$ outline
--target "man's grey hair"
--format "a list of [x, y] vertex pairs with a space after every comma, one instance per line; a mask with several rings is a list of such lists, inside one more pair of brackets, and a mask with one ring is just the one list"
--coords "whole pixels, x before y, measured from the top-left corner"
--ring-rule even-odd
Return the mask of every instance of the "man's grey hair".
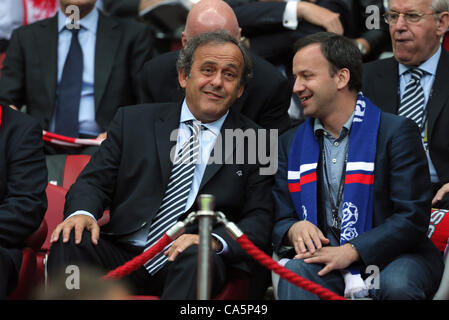
[[197, 48], [203, 45], [211, 43], [221, 44], [230, 43], [234, 44], [239, 48], [242, 55], [244, 64], [239, 86], [247, 85], [253, 75], [253, 71], [252, 62], [247, 49], [226, 31], [224, 29], [212, 32], [202, 33], [190, 39], [186, 44], [179, 54], [176, 65], [178, 73], [182, 70], [184, 70], [185, 74], [189, 76], [191, 75], [191, 70], [193, 63], [194, 54]]
[[449, 0], [433, 0], [431, 4], [431, 8], [432, 12], [436, 14], [436, 13], [447, 12], [449, 11]]
[[[430, 7], [431, 11], [435, 14], [447, 11], [449, 12], [449, 0], [433, 0]], [[389, 8], [390, 1], [391, 0], [388, 0], [386, 4]], [[384, 3], [385, 5], [385, 2]]]

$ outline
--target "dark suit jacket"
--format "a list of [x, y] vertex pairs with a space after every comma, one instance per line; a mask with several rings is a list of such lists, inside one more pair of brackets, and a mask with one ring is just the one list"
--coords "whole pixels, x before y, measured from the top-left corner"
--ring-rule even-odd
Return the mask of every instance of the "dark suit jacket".
[[21, 248], [25, 240], [40, 224], [43, 218], [47, 205], [45, 189], [47, 185], [47, 172], [43, 149], [42, 130], [36, 121], [30, 117], [3, 105], [1, 109], [0, 140], [0, 247]]
[[[253, 63], [254, 75], [249, 84], [245, 89], [243, 94], [232, 107], [233, 110], [239, 111], [262, 127], [267, 128], [275, 128], [282, 132], [286, 131], [290, 126], [290, 120], [287, 112], [290, 104], [291, 94], [291, 87], [285, 77], [273, 66], [261, 58], [255, 55], [251, 55]], [[140, 75], [140, 79], [142, 103], [167, 102], [180, 102], [184, 97], [184, 92], [180, 87], [178, 81], [178, 76], [176, 68], [176, 62], [179, 51], [172, 51], [156, 57], [145, 63]]]
[[[427, 104], [428, 116], [428, 128], [429, 150], [431, 159], [434, 165], [441, 183], [445, 184], [449, 182], [449, 94], [448, 86], [449, 80], [449, 53], [444, 50], [442, 50], [431, 95]], [[363, 94], [369, 98], [384, 111], [397, 114], [400, 102], [399, 87], [398, 62], [393, 58], [375, 61], [364, 65], [363, 84]]]
[[[375, 169], [372, 229], [360, 235], [352, 241], [360, 256], [362, 263], [366, 265], [376, 265], [382, 268], [396, 257], [406, 253], [417, 253], [428, 257], [429, 264], [441, 267], [442, 257], [427, 235], [430, 218], [431, 202], [430, 181], [427, 162], [417, 127], [411, 120], [382, 112], [376, 150]], [[299, 220], [298, 216], [293, 206], [287, 184], [288, 154], [297, 129], [292, 129], [280, 138], [279, 157], [279, 170], [275, 177], [275, 186], [273, 190], [275, 205], [275, 224], [273, 232], [273, 239], [275, 250], [279, 252], [284, 237], [291, 226]]]
[[[172, 165], [169, 153], [177, 141], [170, 141], [170, 133], [179, 127], [181, 104], [172, 103], [143, 105], [121, 108], [111, 124], [107, 139], [94, 155], [76, 182], [68, 192], [65, 210], [65, 217], [78, 210], [85, 210], [91, 213], [97, 218], [101, 217], [104, 209], [110, 206], [110, 222], [102, 228], [102, 233], [115, 237], [131, 233], [151, 222], [161, 204], [168, 182]], [[258, 247], [267, 248], [272, 225], [272, 202], [270, 196], [272, 184], [272, 176], [259, 176], [259, 164], [211, 164], [206, 168], [198, 194], [208, 193], [215, 196], [215, 210], [224, 212], [229, 220], [233, 220]], [[215, 226], [212, 231], [225, 239], [230, 246], [232, 252], [230, 262], [243, 270], [248, 270], [245, 263], [251, 260], [238, 245], [227, 233], [222, 226]], [[235, 112], [231, 111], [225, 121], [221, 130], [237, 128], [255, 128], [254, 123]], [[195, 227], [191, 227], [185, 233], [196, 233]], [[229, 153], [222, 152], [227, 159]], [[191, 210], [197, 210], [196, 203]]]
[[[58, 43], [57, 16], [17, 29], [12, 35], [0, 81], [0, 100], [18, 106], [26, 105], [28, 114], [39, 120], [40, 124], [44, 129], [48, 129], [53, 112], [56, 98], [57, 78], [57, 53]], [[103, 129], [107, 128], [119, 106], [134, 104], [138, 101], [138, 91], [135, 77], [145, 61], [149, 59], [152, 42], [151, 33], [145, 26], [136, 22], [109, 17], [100, 13], [98, 25], [95, 55], [95, 70], [94, 89], [96, 120]]]
[[[286, 29], [283, 25], [283, 15], [286, 4], [285, 2], [265, 2], [250, 0], [245, 4], [237, 3], [232, 5], [240, 26], [242, 29], [242, 34], [250, 39], [250, 47], [251, 51], [262, 57], [267, 59], [271, 62], [280, 60], [285, 61], [289, 61], [293, 56], [293, 44], [300, 38], [318, 32], [325, 30], [304, 20], [299, 20], [297, 30]], [[345, 30], [349, 29], [348, 20], [350, 22], [349, 9], [343, 1], [339, 0], [318, 0], [314, 3], [329, 10], [340, 14], [340, 20], [343, 25]]]

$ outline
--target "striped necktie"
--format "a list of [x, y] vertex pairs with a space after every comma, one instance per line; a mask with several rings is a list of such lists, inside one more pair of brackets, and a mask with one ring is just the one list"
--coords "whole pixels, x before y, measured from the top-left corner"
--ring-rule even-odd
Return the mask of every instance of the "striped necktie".
[[[151, 224], [145, 248], [146, 251], [153, 246], [163, 235], [169, 228], [175, 224], [180, 216], [185, 212], [187, 200], [190, 192], [196, 163], [198, 158], [199, 150], [199, 133], [201, 129], [201, 124], [196, 121], [186, 122], [191, 131], [191, 135], [188, 141], [186, 141], [178, 152], [178, 156], [175, 160], [171, 172], [168, 185], [161, 205], [156, 215]], [[153, 259], [148, 261], [145, 266], [149, 273], [153, 275], [163, 267], [167, 260], [163, 253], [171, 244], [169, 244], [163, 251], [156, 255]]]
[[408, 71], [411, 73], [411, 80], [407, 83], [399, 109], [398, 115], [406, 117], [416, 122], [421, 129], [424, 112], [424, 90], [420, 84], [420, 80], [424, 73], [423, 71], [417, 68], [414, 68]]

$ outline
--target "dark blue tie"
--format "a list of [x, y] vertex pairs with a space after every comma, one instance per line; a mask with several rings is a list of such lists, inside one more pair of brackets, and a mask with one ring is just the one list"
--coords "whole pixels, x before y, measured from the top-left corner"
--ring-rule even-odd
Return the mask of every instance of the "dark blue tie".
[[61, 79], [58, 89], [55, 110], [55, 132], [67, 136], [74, 137], [78, 137], [79, 122], [78, 117], [82, 86], [83, 64], [83, 53], [78, 38], [79, 29], [71, 29], [72, 37], [70, 48], [65, 62]]

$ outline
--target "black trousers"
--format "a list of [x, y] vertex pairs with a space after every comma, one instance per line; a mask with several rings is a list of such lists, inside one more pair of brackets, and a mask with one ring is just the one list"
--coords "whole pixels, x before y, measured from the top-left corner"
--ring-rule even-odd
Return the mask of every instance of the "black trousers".
[[2, 300], [16, 288], [18, 281], [18, 277], [21, 265], [22, 257], [22, 252], [18, 249], [14, 249], [4, 248], [0, 247], [0, 300]]
[[[89, 268], [101, 269], [105, 274], [130, 260], [141, 253], [142, 249], [129, 245], [120, 244], [104, 237], [100, 238], [97, 245], [92, 245], [90, 232], [84, 230], [81, 244], [74, 244], [74, 232], [72, 231], [70, 239], [67, 243], [62, 243], [62, 235], [57, 243], [52, 244], [48, 260], [49, 286], [60, 286], [59, 290], [67, 290], [65, 282], [55, 280], [67, 277], [66, 268], [72, 265], [79, 267], [81, 278], [84, 272], [89, 272]], [[143, 266], [124, 278], [123, 281], [130, 287], [133, 294], [140, 295], [156, 295], [163, 299], [174, 299], [179, 300], [196, 299], [197, 289], [197, 260], [198, 246], [192, 245], [182, 253], [172, 262], [167, 262], [165, 266], [152, 277]], [[219, 293], [226, 281], [226, 267], [221, 257], [213, 252], [211, 262], [212, 266], [211, 285], [211, 295], [213, 296]]]

